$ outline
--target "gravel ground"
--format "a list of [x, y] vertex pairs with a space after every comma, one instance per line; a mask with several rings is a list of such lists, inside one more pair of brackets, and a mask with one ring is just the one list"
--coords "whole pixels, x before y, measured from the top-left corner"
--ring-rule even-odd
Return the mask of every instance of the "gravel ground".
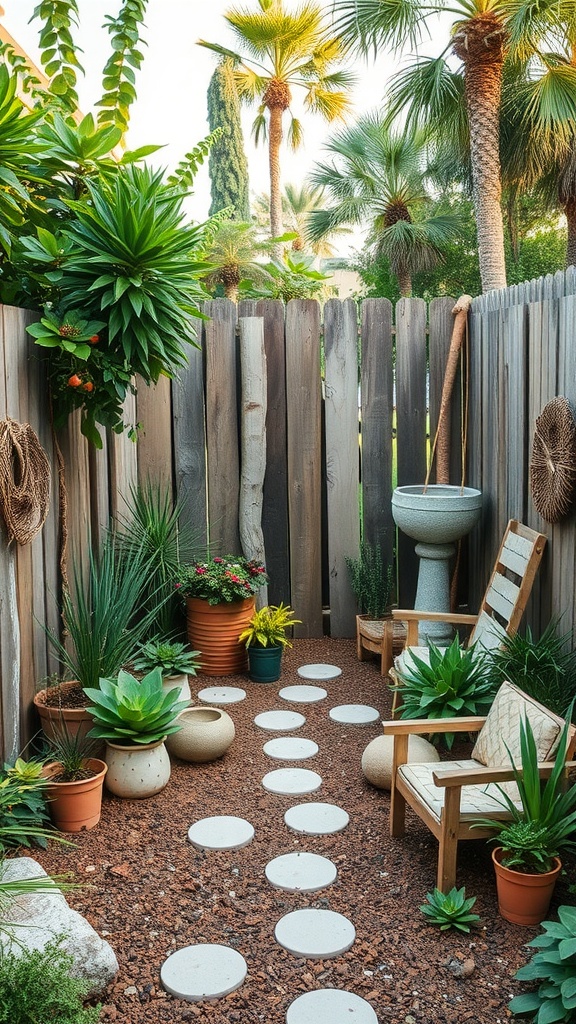
[[[102, 1021], [132, 1024], [189, 1021], [212, 1024], [259, 1022], [285, 1024], [287, 1007], [299, 994], [319, 988], [342, 988], [356, 993], [372, 1005], [381, 1024], [497, 1023], [510, 1017], [506, 1007], [511, 995], [521, 990], [512, 975], [529, 954], [522, 946], [538, 931], [510, 925], [498, 916], [489, 848], [484, 841], [461, 843], [459, 882], [476, 897], [482, 925], [469, 936], [453, 932], [441, 933], [425, 921], [418, 908], [434, 884], [437, 849], [435, 839], [409, 811], [405, 839], [391, 840], [388, 835], [389, 794], [368, 785], [361, 772], [361, 755], [368, 742], [380, 733], [379, 723], [358, 727], [338, 725], [328, 718], [328, 709], [338, 704], [365, 703], [377, 707], [384, 719], [390, 716], [391, 697], [375, 661], [358, 663], [353, 640], [298, 640], [286, 654], [280, 683], [257, 685], [240, 675], [221, 682], [246, 688], [248, 699], [227, 708], [236, 725], [236, 740], [221, 760], [203, 766], [174, 762], [169, 786], [157, 797], [140, 801], [126, 801], [105, 795], [101, 825], [79, 837], [75, 849], [51, 848], [34, 855], [50, 873], [70, 871], [88, 886], [69, 895], [69, 900], [113, 946], [120, 964], [119, 974], [103, 998]], [[221, 943], [236, 948], [247, 959], [248, 976], [239, 990], [215, 1002], [188, 1003], [164, 993], [159, 980], [160, 967], [168, 954], [192, 943]], [[320, 748], [316, 757], [300, 764], [322, 774], [323, 788], [310, 796], [292, 797], [270, 794], [261, 787], [262, 776], [282, 764], [265, 756], [261, 746], [273, 736], [253, 724], [256, 713], [281, 707], [302, 711], [308, 721], [297, 733], [316, 741]], [[274, 924], [286, 913], [304, 907], [323, 907], [346, 915], [356, 927], [356, 939], [348, 953], [322, 960], [296, 958], [274, 940]], [[290, 893], [270, 887], [263, 872], [270, 859], [293, 850], [306, 850], [328, 856], [339, 868], [336, 883], [317, 893]], [[257, 830], [253, 843], [236, 852], [196, 851], [187, 840], [187, 830], [194, 821], [213, 814], [235, 814], [250, 820]], [[340, 804], [351, 818], [346, 830], [333, 836], [307, 837], [289, 830], [282, 819], [286, 808], [309, 799]], [[309, 662], [325, 662], [341, 666], [342, 676], [325, 684], [329, 699], [313, 705], [290, 705], [278, 698], [280, 687], [299, 682], [296, 667]], [[565, 879], [558, 885], [554, 906], [571, 901]], [[199, 675], [192, 693], [220, 681]]]

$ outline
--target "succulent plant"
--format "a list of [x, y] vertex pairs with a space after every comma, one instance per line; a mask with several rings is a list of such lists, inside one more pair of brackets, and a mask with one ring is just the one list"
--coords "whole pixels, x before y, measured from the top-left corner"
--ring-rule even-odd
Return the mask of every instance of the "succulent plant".
[[150, 671], [154, 668], [159, 667], [163, 677], [181, 674], [195, 675], [197, 670], [200, 666], [200, 652], [189, 650], [186, 644], [173, 641], [169, 638], [157, 637], [139, 646], [139, 652], [132, 665], [136, 671]]
[[469, 933], [471, 925], [477, 924], [480, 919], [479, 915], [470, 912], [476, 901], [476, 897], [465, 898], [465, 886], [457, 890], [454, 886], [447, 895], [436, 888], [431, 893], [427, 893], [426, 898], [428, 902], [420, 907], [421, 912], [434, 924], [439, 926], [440, 930], [444, 931], [453, 927], [460, 931]]
[[100, 689], [86, 688], [84, 692], [92, 703], [88, 710], [92, 714], [95, 724], [88, 734], [93, 737], [124, 745], [145, 745], [160, 741], [167, 735], [179, 730], [181, 726], [176, 721], [178, 714], [188, 706], [189, 701], [179, 701], [180, 688], [176, 687], [165, 694], [162, 689], [162, 674], [158, 667], [139, 680], [123, 670], [119, 672], [117, 680], [100, 679]]

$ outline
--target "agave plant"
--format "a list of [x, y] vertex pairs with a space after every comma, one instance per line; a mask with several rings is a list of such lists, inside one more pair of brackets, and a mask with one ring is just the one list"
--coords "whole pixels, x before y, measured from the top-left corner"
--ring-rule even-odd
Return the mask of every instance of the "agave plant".
[[178, 731], [181, 727], [176, 721], [178, 714], [188, 706], [188, 701], [179, 701], [180, 689], [176, 688], [165, 694], [162, 689], [162, 676], [160, 668], [155, 668], [139, 681], [126, 671], [120, 670], [117, 680], [100, 679], [100, 689], [89, 687], [83, 690], [92, 703], [88, 709], [93, 716], [95, 724], [89, 733], [92, 737], [128, 746], [146, 745], [162, 741], [165, 736]]
[[441, 931], [445, 931], [453, 927], [462, 932], [469, 933], [471, 925], [476, 925], [480, 920], [479, 915], [470, 912], [476, 901], [476, 897], [465, 898], [465, 888], [457, 889], [453, 887], [447, 895], [436, 888], [431, 892], [426, 894], [427, 903], [420, 907], [421, 912], [426, 916], [431, 923], [438, 925]]
[[[401, 695], [400, 717], [406, 719], [424, 718], [437, 719], [486, 714], [493, 701], [497, 685], [490, 676], [487, 660], [474, 645], [462, 650], [457, 636], [447, 649], [442, 650], [429, 642], [429, 664], [408, 648], [405, 653], [405, 663], [400, 673], [401, 684], [397, 688]], [[451, 749], [454, 738], [454, 733], [443, 734], [447, 748]]]
[[196, 675], [196, 671], [200, 666], [199, 658], [200, 652], [190, 650], [186, 644], [167, 638], [157, 637], [139, 646], [138, 656], [134, 660], [133, 665], [135, 670], [141, 672], [150, 671], [155, 668], [159, 668], [163, 678], [175, 675], [184, 674]]

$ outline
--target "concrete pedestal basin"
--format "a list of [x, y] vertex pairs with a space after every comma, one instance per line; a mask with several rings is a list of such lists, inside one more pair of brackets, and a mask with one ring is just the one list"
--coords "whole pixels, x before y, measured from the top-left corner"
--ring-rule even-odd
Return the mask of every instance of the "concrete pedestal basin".
[[[477, 523], [481, 515], [482, 497], [480, 490], [472, 488], [447, 485], [412, 485], [399, 487], [394, 490], [392, 500], [392, 510], [394, 521], [403, 532], [418, 542], [415, 549], [420, 561], [417, 593], [414, 607], [419, 610], [442, 612], [450, 610], [450, 589], [449, 562], [455, 551], [454, 542], [466, 535]], [[422, 623], [419, 633], [420, 642], [425, 643], [428, 638], [439, 644], [450, 641], [451, 629], [442, 623]]]

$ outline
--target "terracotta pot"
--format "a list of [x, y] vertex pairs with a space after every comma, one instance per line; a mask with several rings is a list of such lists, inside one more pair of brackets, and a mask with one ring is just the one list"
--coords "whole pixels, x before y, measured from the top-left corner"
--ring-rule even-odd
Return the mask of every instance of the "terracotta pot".
[[[60, 831], [73, 833], [91, 829], [100, 821], [103, 785], [108, 768], [107, 763], [95, 758], [88, 758], [85, 763], [86, 769], [93, 773], [90, 778], [68, 782], [49, 781], [45, 791], [49, 802], [48, 807], [53, 824]], [[50, 781], [62, 771], [60, 762], [52, 762], [43, 767], [42, 776]]]
[[537, 925], [546, 918], [556, 882], [562, 867], [560, 858], [554, 858], [556, 867], [551, 872], [529, 874], [513, 870], [501, 864], [502, 848], [497, 846], [492, 852], [492, 859], [495, 867], [499, 910], [502, 917], [511, 923], [527, 926]]
[[186, 709], [179, 713], [177, 721], [182, 727], [179, 731], [168, 736], [166, 745], [171, 755], [190, 762], [203, 763], [215, 760], [223, 755], [233, 742], [235, 735], [235, 726], [228, 713], [216, 707], [200, 706]]
[[201, 673], [211, 676], [221, 676], [232, 675], [244, 672], [248, 666], [247, 650], [244, 644], [239, 642], [238, 637], [253, 616], [255, 608], [255, 600], [253, 596], [245, 600], [211, 605], [206, 600], [197, 598], [187, 598], [187, 635], [192, 648], [200, 652]]
[[140, 799], [152, 796], [164, 789], [170, 778], [170, 761], [164, 742], [165, 736], [161, 742], [144, 745], [122, 745], [106, 741], [106, 762], [108, 766], [108, 773], [106, 779], [106, 788], [115, 795], [131, 799]]
[[[59, 684], [55, 687], [38, 691], [34, 698], [34, 704], [40, 717], [42, 728], [47, 738], [53, 739], [58, 731], [62, 729], [62, 722], [69, 735], [85, 737], [93, 725], [92, 716], [83, 708], [70, 708], [62, 707], [57, 704], [48, 706], [45, 702], [47, 694], [57, 691], [64, 695], [70, 690], [78, 686], [77, 681], [68, 681]], [[89, 701], [86, 697], [86, 707]]]
[[280, 678], [282, 657], [283, 649], [282, 645], [265, 647], [251, 646], [248, 648], [249, 670], [250, 679], [255, 682], [264, 683], [275, 682]]

